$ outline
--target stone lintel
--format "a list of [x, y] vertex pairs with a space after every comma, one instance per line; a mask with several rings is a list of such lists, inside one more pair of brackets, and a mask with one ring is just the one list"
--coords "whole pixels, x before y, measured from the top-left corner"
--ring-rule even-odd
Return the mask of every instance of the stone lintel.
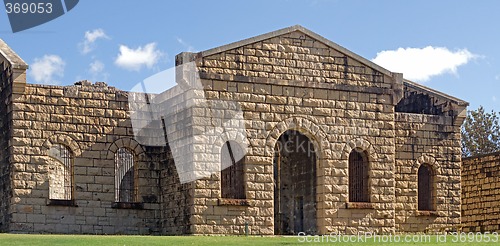
[[346, 204], [346, 208], [349, 209], [373, 209], [373, 204], [369, 202], [347, 202]]
[[218, 201], [218, 205], [221, 206], [249, 206], [249, 201], [246, 199], [237, 199], [223, 198], [219, 198]]

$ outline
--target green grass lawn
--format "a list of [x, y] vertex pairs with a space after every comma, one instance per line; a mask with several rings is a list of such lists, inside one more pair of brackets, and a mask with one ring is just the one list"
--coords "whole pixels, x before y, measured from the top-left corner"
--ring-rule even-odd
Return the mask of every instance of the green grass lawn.
[[[421, 242], [425, 239], [422, 239], [418, 242], [412, 239], [409, 243], [399, 242], [382, 242], [389, 238], [368, 239], [364, 242], [350, 243], [336, 241], [332, 238], [323, 238], [323, 242], [304, 242], [307, 238], [294, 236], [295, 237], [267, 237], [251, 236], [247, 237], [229, 236], [124, 236], [80, 235], [49, 235], [15, 234], [0, 234], [0, 245], [32, 245], [36, 246], [75, 245], [146, 245], [150, 246], [159, 245], [235, 245], [239, 246], [274, 245], [362, 245], [370, 246], [395, 245], [439, 245], [443, 246], [450, 245], [472, 245], [476, 246], [483, 245], [500, 245], [500, 238], [489, 237], [491, 242], [477, 242], [481, 239], [485, 240], [484, 236], [480, 235], [475, 238], [449, 236], [445, 238], [441, 236], [441, 241], [447, 240], [445, 242], [438, 242], [436, 236], [430, 236], [430, 242]], [[399, 239], [404, 240], [405, 235], [401, 235]], [[307, 240], [313, 240], [316, 238], [310, 237]]]

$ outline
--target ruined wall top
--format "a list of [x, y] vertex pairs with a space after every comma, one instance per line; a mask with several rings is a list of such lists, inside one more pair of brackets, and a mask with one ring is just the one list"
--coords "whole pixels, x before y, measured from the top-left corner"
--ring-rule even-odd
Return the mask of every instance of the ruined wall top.
[[111, 86], [104, 82], [97, 82], [93, 83], [87, 80], [76, 81], [73, 85], [56, 85], [34, 84], [28, 84], [27, 88], [25, 92], [26, 94], [43, 91], [42, 94], [48, 93], [55, 96], [76, 97], [80, 97], [98, 99], [104, 95], [109, 95], [106, 97], [111, 97], [116, 98], [120, 101], [127, 101], [130, 94], [142, 94], [140, 93], [134, 93], [126, 91], [121, 90], [115, 87]]

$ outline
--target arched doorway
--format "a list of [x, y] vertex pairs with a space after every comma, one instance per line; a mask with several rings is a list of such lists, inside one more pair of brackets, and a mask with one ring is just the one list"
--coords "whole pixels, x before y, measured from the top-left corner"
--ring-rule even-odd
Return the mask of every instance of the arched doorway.
[[276, 143], [274, 155], [274, 227], [274, 232], [276, 235], [281, 234], [296, 234], [302, 232], [313, 234], [317, 233], [316, 222], [316, 155], [314, 146], [308, 137], [295, 130], [288, 130], [281, 135]]

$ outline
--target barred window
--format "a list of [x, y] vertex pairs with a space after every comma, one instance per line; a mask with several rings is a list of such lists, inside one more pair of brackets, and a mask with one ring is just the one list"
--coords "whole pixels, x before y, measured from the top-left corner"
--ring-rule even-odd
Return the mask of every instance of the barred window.
[[245, 199], [244, 179], [243, 164], [244, 166], [243, 155], [243, 150], [238, 143], [231, 141], [227, 141], [224, 145], [221, 150], [221, 194], [222, 198], [241, 199]]
[[73, 155], [70, 149], [64, 145], [58, 144], [54, 144], [49, 150], [49, 155], [52, 159], [51, 164], [49, 167], [49, 199], [54, 200], [73, 200], [73, 190], [74, 186], [73, 181]]
[[134, 155], [132, 151], [126, 148], [119, 148], [115, 154], [115, 202], [136, 202], [137, 190], [137, 178], [135, 164]]
[[351, 150], [349, 157], [349, 202], [369, 202], [369, 190], [368, 183], [369, 179], [368, 170], [368, 162], [367, 158], [366, 153], [358, 149]]
[[418, 210], [428, 211], [433, 210], [433, 179], [432, 170], [429, 165], [424, 164], [419, 167], [418, 172]]

